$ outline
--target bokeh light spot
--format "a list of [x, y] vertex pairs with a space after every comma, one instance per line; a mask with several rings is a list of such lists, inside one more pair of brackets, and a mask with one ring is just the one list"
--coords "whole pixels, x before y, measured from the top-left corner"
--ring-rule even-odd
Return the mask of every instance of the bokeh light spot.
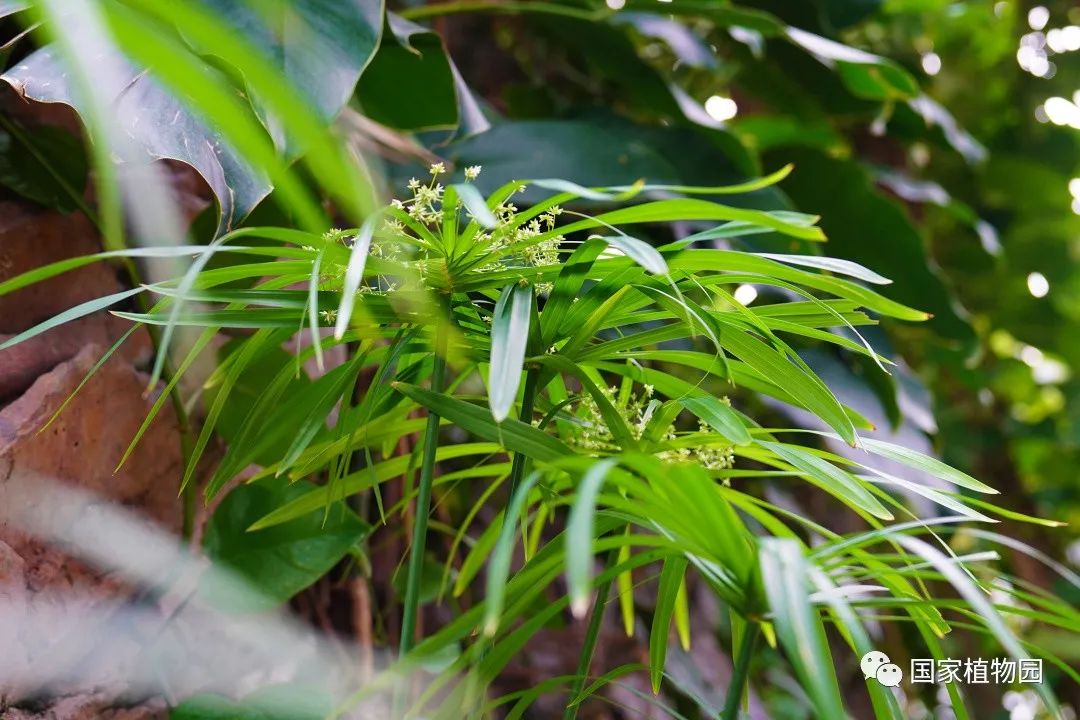
[[706, 100], [704, 107], [709, 116], [718, 121], [723, 122], [731, 119], [735, 117], [738, 111], [738, 107], [733, 99], [717, 95], [713, 95]]
[[1027, 286], [1031, 295], [1036, 298], [1043, 298], [1049, 293], [1049, 283], [1046, 277], [1042, 274], [1038, 272], [1030, 272], [1027, 277]]

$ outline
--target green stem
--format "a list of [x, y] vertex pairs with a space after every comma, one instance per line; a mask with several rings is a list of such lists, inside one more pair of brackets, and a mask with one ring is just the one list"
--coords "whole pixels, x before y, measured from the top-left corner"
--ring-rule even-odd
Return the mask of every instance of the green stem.
[[[540, 372], [539, 368], [532, 368], [527, 371], [519, 419], [525, 423], [531, 423], [537, 391], [537, 386]], [[513, 498], [524, 474], [528, 459], [524, 453], [516, 452], [513, 458], [509, 482], [509, 498]]]
[[[192, 441], [191, 424], [178, 389], [174, 387], [170, 394], [170, 402], [177, 417], [183, 467], [187, 467], [192, 454]], [[182, 536], [183, 540], [191, 540], [194, 530], [198, 491], [197, 483], [190, 483], [181, 490], [183, 510]], [[172, 364], [167, 362], [162, 375], [164, 381], [167, 385], [173, 377]], [[154, 345], [159, 346], [155, 339]]]
[[[579, 696], [584, 688], [599, 635], [610, 589], [615, 577], [614, 575], [598, 585], [595, 602], [591, 612], [573, 684], [571, 688], [568, 703], [564, 713], [564, 720], [575, 720], [580, 704], [572, 702]], [[610, 550], [605, 561], [605, 570], [614, 566], [618, 563], [619, 547]]]
[[[412, 542], [410, 552], [400, 640], [400, 652], [403, 657], [413, 647], [417, 615], [419, 608], [419, 596], [433, 481], [436, 454], [438, 449], [439, 414], [429, 411], [425, 433], [420, 478], [415, 510]], [[436, 330], [431, 387], [432, 392], [442, 392], [444, 383], [447, 337], [445, 328], [439, 325]]]
[[737, 720], [740, 706], [747, 682], [750, 663], [755, 651], [755, 646], [760, 634], [760, 625], [755, 622], [748, 622], [744, 630], [736, 657], [733, 671], [723, 712], [721, 716], [721, 720]]

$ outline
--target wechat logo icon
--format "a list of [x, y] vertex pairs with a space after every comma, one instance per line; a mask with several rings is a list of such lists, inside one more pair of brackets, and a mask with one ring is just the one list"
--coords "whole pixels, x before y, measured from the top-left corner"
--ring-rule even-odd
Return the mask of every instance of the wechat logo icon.
[[899, 666], [892, 663], [885, 653], [878, 651], [872, 651], [865, 654], [861, 659], [860, 666], [865, 679], [875, 678], [881, 685], [888, 687], [898, 687], [903, 678], [903, 672]]

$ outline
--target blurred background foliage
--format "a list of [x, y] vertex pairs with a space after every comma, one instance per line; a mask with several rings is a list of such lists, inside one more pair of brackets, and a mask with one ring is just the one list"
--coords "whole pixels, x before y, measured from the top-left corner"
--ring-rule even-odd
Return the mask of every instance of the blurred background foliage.
[[[643, 178], [651, 183], [718, 185], [747, 180], [793, 162], [795, 171], [779, 186], [730, 198], [734, 205], [820, 214], [826, 247], [765, 233], [742, 239], [738, 246], [760, 251], [814, 253], [852, 259], [895, 281], [882, 294], [934, 314], [930, 322], [915, 325], [887, 322], [867, 335], [877, 350], [901, 362], [889, 377], [863, 359], [807, 345], [804, 358], [841, 397], [905, 445], [930, 450], [1002, 491], [1013, 510], [1071, 524], [1059, 530], [1008, 521], [1003, 531], [1054, 557], [1080, 563], [1080, 377], [1080, 148], [1080, 8], [1073, 2], [910, 0], [745, 0], [737, 5], [717, 0], [582, 0], [578, 2], [389, 2], [318, 0], [267, 3], [262, 13], [299, 13], [312, 35], [266, 34], [256, 11], [240, 2], [213, 0], [204, 4], [282, 68], [323, 119], [337, 118], [343, 139], [381, 167], [390, 194], [434, 160], [446, 160], [458, 181], [466, 165], [484, 166], [478, 184], [487, 193], [510, 179], [560, 177], [586, 185], [627, 185]], [[164, 89], [132, 57], [116, 104], [130, 104], [126, 129], [142, 152], [191, 164], [218, 201], [194, 220], [189, 234], [200, 243], [239, 223], [294, 225], [296, 218], [278, 183], [229, 148], [236, 138], [188, 109], [183, 91]], [[23, 199], [65, 211], [87, 209], [88, 153], [74, 133], [21, 120], [8, 97], [0, 121], [0, 186]], [[68, 103], [86, 115], [77, 90], [68, 86], [41, 34], [26, 34], [28, 2], [0, 0], [5, 80], [27, 100]], [[279, 130], [256, 78], [239, 77], [220, 52], [191, 42], [210, 62], [208, 72], [246, 94], [244, 107], [266, 127], [266, 141], [291, 160], [308, 148]], [[1079, 601], [1075, 590], [1020, 553], [1006, 560], [1014, 575]], [[159, 31], [182, 44], [186, 35], [161, 11]], [[1038, 638], [1073, 663], [1080, 663], [1080, 648]], [[314, 176], [298, 172], [303, 186], [315, 189]]]

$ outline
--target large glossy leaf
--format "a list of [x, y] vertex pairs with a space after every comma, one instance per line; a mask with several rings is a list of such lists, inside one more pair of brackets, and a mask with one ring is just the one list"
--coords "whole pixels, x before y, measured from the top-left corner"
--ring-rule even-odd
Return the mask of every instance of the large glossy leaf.
[[278, 506], [311, 491], [314, 487], [305, 481], [289, 483], [284, 477], [238, 487], [228, 494], [211, 518], [204, 541], [204, 550], [210, 559], [236, 573], [262, 595], [262, 601], [251, 595], [237, 597], [228, 591], [228, 586], [211, 582], [203, 586], [202, 591], [211, 602], [232, 609], [246, 611], [262, 610], [285, 601], [329, 571], [352, 547], [370, 531], [369, 527], [341, 502], [329, 504], [325, 511], [315, 510], [300, 518], [262, 530], [248, 531], [249, 526]]
[[[718, 3], [711, 0], [683, 0], [662, 9], [672, 15], [703, 16], [724, 27], [736, 26], [754, 31], [768, 37], [779, 35], [783, 29], [783, 23], [777, 18], [769, 13], [746, 7], [735, 6], [728, 3]], [[657, 6], [649, 0], [631, 0], [626, 7], [636, 11], [642, 10], [656, 11]]]
[[453, 67], [439, 34], [388, 12], [385, 30], [378, 51], [359, 82], [356, 92], [361, 108], [365, 115], [382, 124], [403, 130], [446, 129], [456, 126], [459, 118]]
[[[222, 213], [222, 229], [227, 229], [239, 221], [270, 192], [271, 186], [266, 176], [240, 157], [218, 132], [194, 114], [181, 102], [153, 79], [128, 62], [113, 57], [110, 61], [126, 69], [125, 90], [119, 97], [111, 99], [121, 126], [145, 152], [147, 160], [171, 159], [190, 164], [204, 177], [218, 199]], [[26, 98], [40, 102], [68, 104], [81, 113], [87, 109], [72, 86], [57, 47], [47, 46], [34, 52], [0, 76]]]
[[[454, 143], [448, 149], [448, 156], [456, 166], [482, 165], [484, 170], [477, 182], [485, 192], [490, 192], [506, 182], [531, 178], [565, 178], [587, 187], [627, 186], [641, 179], [654, 184], [720, 185], [738, 182], [757, 175], [757, 169], [742, 150], [719, 145], [701, 131], [689, 127], [659, 128], [638, 127], [620, 119], [603, 115], [590, 120], [544, 120], [503, 122], [493, 125], [490, 131]], [[530, 199], [543, 197], [539, 192], [530, 190], [525, 196]], [[517, 152], [507, 153], [506, 148], [516, 148]]]
[[[928, 324], [943, 336], [967, 343], [973, 341], [973, 332], [935, 267], [929, 261], [922, 236], [901, 208], [875, 191], [866, 171], [851, 161], [835, 159], [813, 151], [799, 149], [782, 153], [782, 159], [796, 163], [800, 170], [785, 181], [784, 188], [801, 207], [822, 213], [822, 226], [829, 238], [829, 254], [869, 266], [898, 282], [877, 288], [881, 294], [897, 301], [927, 310], [934, 315]], [[867, 239], [889, 237], [889, 242], [872, 242]], [[829, 184], [818, 181], [819, 177], [830, 177]]]
[[[280, 68], [283, 77], [326, 119], [332, 118], [346, 105], [363, 70], [376, 52], [383, 21], [383, 0], [231, 0], [204, 0], [205, 5]], [[266, 123], [279, 147], [285, 147], [287, 139], [279, 124], [260, 106], [259, 113]], [[214, 47], [204, 47], [203, 51], [212, 54]]]
[[702, 38], [696, 34], [686, 25], [672, 18], [645, 12], [624, 12], [613, 15], [611, 22], [617, 25], [631, 25], [643, 36], [663, 41], [672, 51], [681, 65], [697, 68], [714, 69], [719, 65], [716, 55]]
[[594, 81], [611, 87], [637, 113], [647, 117], [672, 121], [680, 118], [682, 113], [664, 77], [652, 64], [645, 62], [626, 33], [616, 26], [562, 17], [535, 15], [529, 17], [529, 29], [538, 36], [574, 49], [588, 67]]
[[807, 51], [824, 64], [835, 68], [851, 92], [860, 97], [877, 100], [884, 100], [915, 97], [919, 92], [918, 83], [902, 68], [890, 60], [790, 26], [785, 32], [789, 40]]
[[45, 126], [28, 129], [19, 128], [6, 118], [0, 121], [0, 184], [26, 198], [46, 206], [69, 212], [81, 206], [87, 178], [87, 159], [80, 140], [61, 128]]

